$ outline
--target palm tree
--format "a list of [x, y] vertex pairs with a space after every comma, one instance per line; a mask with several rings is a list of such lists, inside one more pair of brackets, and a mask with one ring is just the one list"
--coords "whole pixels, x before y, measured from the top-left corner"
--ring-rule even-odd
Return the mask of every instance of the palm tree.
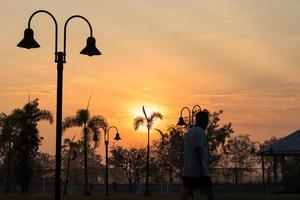
[[37, 128], [37, 123], [44, 120], [49, 121], [51, 125], [53, 121], [53, 117], [50, 111], [43, 109], [39, 109], [39, 105], [38, 100], [37, 98], [24, 105], [22, 109], [15, 109], [11, 114], [13, 119], [15, 128], [17, 129], [16, 138], [15, 142], [13, 147], [17, 154], [21, 169], [19, 171], [17, 168], [17, 173], [21, 173], [18, 177], [21, 179], [19, 181], [21, 185], [21, 195], [28, 191], [28, 184], [30, 179], [32, 175], [33, 165], [33, 161], [34, 157], [37, 153], [39, 146], [41, 143], [42, 139], [39, 135], [39, 131]]
[[150, 156], [150, 144], [149, 146], [150, 140], [150, 131], [153, 126], [154, 122], [158, 119], [161, 119], [161, 121], [163, 117], [161, 113], [159, 112], [152, 112], [150, 116], [148, 117], [144, 107], [143, 105], [142, 110], [143, 108], [144, 117], [140, 116], [137, 116], [134, 120], [133, 125], [135, 130], [139, 130], [137, 129], [141, 126], [146, 126], [148, 135], [147, 146], [147, 154], [146, 173], [146, 185], [144, 193], [144, 196], [150, 196], [149, 183], [149, 174]]
[[[91, 117], [89, 112], [88, 109], [80, 109], [76, 112], [75, 116], [66, 117], [63, 122], [63, 130], [66, 130], [67, 128], [76, 127], [82, 127], [83, 129], [84, 152], [84, 168], [85, 182], [84, 195], [91, 195], [89, 188], [88, 177], [87, 155], [88, 155], [87, 149], [87, 145], [91, 140], [94, 134], [95, 135], [99, 135], [100, 133], [100, 128], [107, 129], [108, 125], [107, 121], [104, 117], [100, 115], [96, 115]], [[94, 141], [97, 142], [99, 141]]]
[[[68, 138], [64, 139], [64, 143], [63, 147], [66, 148], [68, 147], [68, 156], [66, 172], [66, 176], [65, 181], [64, 190], [63, 194], [66, 195], [67, 193], [67, 189], [69, 177], [69, 172], [70, 164], [71, 160], [75, 160], [76, 158], [77, 153], [76, 148], [77, 143], [75, 141], [74, 143], [75, 136], [74, 134], [74, 138], [73, 136], [72, 140]], [[71, 157], [71, 153], [73, 153], [72, 159]]]

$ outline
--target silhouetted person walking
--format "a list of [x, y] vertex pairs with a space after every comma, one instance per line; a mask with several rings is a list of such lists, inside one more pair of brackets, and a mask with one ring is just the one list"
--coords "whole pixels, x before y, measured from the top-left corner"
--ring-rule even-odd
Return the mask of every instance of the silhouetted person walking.
[[186, 138], [184, 154], [183, 179], [183, 190], [181, 200], [187, 200], [193, 195], [193, 191], [200, 188], [207, 196], [209, 200], [215, 200], [215, 197], [213, 189], [213, 185], [211, 179], [209, 175], [208, 162], [208, 147], [207, 140], [205, 134], [205, 130], [208, 125], [208, 112], [201, 111], [196, 114], [196, 125], [190, 129]]

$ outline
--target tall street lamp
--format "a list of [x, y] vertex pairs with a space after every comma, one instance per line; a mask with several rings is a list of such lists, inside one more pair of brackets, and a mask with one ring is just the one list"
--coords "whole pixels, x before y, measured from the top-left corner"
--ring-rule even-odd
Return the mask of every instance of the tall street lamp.
[[39, 48], [40, 46], [34, 38], [34, 32], [30, 27], [32, 18], [39, 13], [45, 13], [49, 15], [53, 20], [55, 24], [55, 63], [57, 63], [57, 92], [56, 125], [56, 154], [55, 177], [55, 200], [61, 200], [61, 150], [62, 128], [62, 100], [63, 78], [63, 64], [66, 63], [66, 32], [67, 25], [70, 20], [74, 18], [80, 18], [84, 20], [88, 24], [90, 31], [90, 35], [87, 39], [87, 45], [80, 53], [88, 56], [101, 55], [101, 52], [95, 47], [96, 41], [94, 37], [93, 38], [93, 33], [91, 25], [87, 19], [82, 16], [78, 15], [73, 15], [67, 19], [64, 25], [64, 34], [63, 51], [58, 51], [57, 42], [58, 44], [58, 29], [57, 22], [54, 16], [49, 12], [45, 10], [38, 10], [33, 13], [30, 17], [28, 23], [28, 28], [24, 32], [24, 38], [16, 45], [19, 47], [28, 49], [35, 48]]
[[[177, 125], [182, 126], [186, 126], [188, 128], [192, 128], [190, 127], [194, 126], [195, 121], [194, 120], [195, 116], [197, 112], [201, 111], [201, 107], [197, 104], [198, 105], [194, 105], [191, 110], [187, 107], [183, 107], [181, 110], [179, 119]], [[183, 116], [183, 111], [186, 109], [187, 110], [189, 114], [188, 117], [188, 123], [186, 123]]]
[[[107, 129], [102, 129], [104, 130], [104, 134], [105, 150], [105, 160], [106, 164], [105, 173], [105, 184], [106, 192], [106, 196], [109, 196], [109, 189], [108, 185], [109, 179], [109, 175], [108, 171], [109, 169], [108, 164], [109, 166], [108, 159], [108, 153], [109, 137], [109, 133], [112, 128], [116, 130], [116, 134], [114, 138], [114, 140], [118, 141], [121, 140], [120, 134], [117, 127], [113, 126], [111, 126]], [[97, 137], [99, 137], [95, 133], [93, 141], [94, 140], [98, 140], [98, 138], [94, 138]]]

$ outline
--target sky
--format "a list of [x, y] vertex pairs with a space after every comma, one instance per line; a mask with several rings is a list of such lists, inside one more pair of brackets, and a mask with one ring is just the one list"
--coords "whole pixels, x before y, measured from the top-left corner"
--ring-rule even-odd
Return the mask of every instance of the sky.
[[[92, 25], [98, 48], [104, 55], [89, 57], [78, 54], [86, 43], [89, 32], [87, 24], [78, 18], [69, 22], [67, 32], [67, 62], [64, 66], [63, 107], [63, 117], [74, 115], [79, 108], [85, 108], [91, 94], [90, 110], [92, 115], [101, 113], [110, 124], [118, 127], [122, 138], [118, 145], [143, 145], [146, 141], [146, 129], [134, 131], [132, 123], [135, 116], [142, 115], [142, 105], [148, 112], [159, 111], [164, 115], [164, 119], [156, 123], [156, 127], [164, 131], [172, 124], [176, 124], [182, 107], [186, 106], [191, 107], [197, 104], [211, 111], [223, 110], [222, 123], [232, 122], [236, 134], [250, 134], [254, 141], [262, 141], [273, 136], [281, 137], [299, 129], [300, 99], [300, 60], [299, 56], [300, 48], [300, 0], [221, 0], [215, 1], [183, 0], [102, 0], [66, 0], [62, 1], [54, 0], [2, 0], [0, 10], [1, 41], [0, 56], [0, 111], [8, 113], [15, 108], [20, 107], [27, 102], [29, 93], [32, 98], [39, 97], [41, 107], [50, 110], [55, 117], [56, 101], [56, 65], [54, 61], [54, 24], [50, 17], [45, 14], [38, 14], [32, 20], [31, 27], [41, 48], [28, 50], [15, 47], [22, 38], [30, 16], [35, 10], [44, 9], [49, 11], [57, 18], [59, 29], [59, 49], [62, 50], [64, 22], [71, 16], [79, 14], [87, 18]], [[55, 147], [55, 124], [41, 122], [39, 128], [44, 141], [40, 149], [45, 152], [54, 153]], [[75, 134], [77, 139], [82, 137], [80, 129], [72, 129], [64, 133], [63, 137], [71, 137]], [[159, 133], [153, 132], [151, 138], [159, 138]]]

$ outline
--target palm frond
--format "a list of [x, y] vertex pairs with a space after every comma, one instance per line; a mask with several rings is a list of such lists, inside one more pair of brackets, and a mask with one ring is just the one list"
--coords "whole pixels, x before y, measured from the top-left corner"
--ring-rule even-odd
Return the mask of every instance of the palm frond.
[[99, 128], [103, 128], [105, 131], [108, 127], [108, 123], [106, 119], [101, 115], [97, 115], [93, 116], [89, 121], [88, 119], [87, 126], [87, 127], [93, 131], [94, 132], [96, 131], [97, 132]]
[[163, 138], [165, 137], [165, 134], [160, 130], [155, 128], [154, 130], [158, 131], [160, 134], [162, 139]]
[[167, 136], [167, 134], [165, 134], [159, 129], [155, 129], [157, 128], [153, 129], [157, 131], [160, 133], [161, 137], [161, 141], [162, 147], [165, 143], [165, 140]]
[[19, 124], [25, 120], [25, 111], [21, 109], [17, 108], [19, 109], [14, 109], [11, 114], [12, 120], [17, 124]]
[[147, 116], [144, 106], [143, 105], [142, 109], [146, 120], [149, 121], [148, 117]]
[[82, 125], [87, 123], [90, 118], [90, 112], [88, 110], [84, 109], [80, 109], [78, 110], [77, 110], [76, 114], [76, 118], [78, 121], [78, 123], [82, 124]]
[[35, 119], [33, 120], [37, 122], [43, 120], [49, 121], [51, 125], [53, 122], [53, 117], [50, 111], [46, 110], [40, 110], [40, 109], [34, 114], [36, 115], [32, 117]]
[[72, 116], [68, 116], [70, 117], [66, 117], [63, 121], [62, 126], [63, 131], [64, 131], [68, 128], [76, 127], [80, 127], [82, 124], [79, 123], [76, 117]]
[[133, 124], [134, 129], [137, 130], [141, 125], [145, 125], [146, 123], [146, 118], [138, 116], [138, 117], [135, 118]]
[[71, 139], [69, 138], [65, 138], [63, 142], [65, 145], [69, 145], [71, 143]]
[[149, 118], [149, 121], [153, 121], [152, 122], [158, 119], [162, 119], [161, 120], [163, 119], [163, 115], [159, 112], [152, 112]]

